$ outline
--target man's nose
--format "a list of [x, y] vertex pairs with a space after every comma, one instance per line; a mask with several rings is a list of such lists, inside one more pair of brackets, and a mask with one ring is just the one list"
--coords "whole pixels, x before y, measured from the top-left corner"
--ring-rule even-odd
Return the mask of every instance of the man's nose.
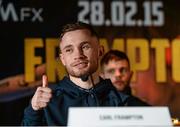
[[77, 59], [84, 58], [85, 57], [83, 51], [80, 49], [76, 49], [75, 53], [75, 57], [73, 58]]
[[115, 76], [120, 77], [122, 76], [122, 74], [118, 68], [116, 71], [115, 69]]

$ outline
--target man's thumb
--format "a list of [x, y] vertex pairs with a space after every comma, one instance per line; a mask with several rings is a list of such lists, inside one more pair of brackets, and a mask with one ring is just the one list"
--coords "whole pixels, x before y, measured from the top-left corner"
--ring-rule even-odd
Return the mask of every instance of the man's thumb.
[[42, 87], [47, 87], [48, 85], [48, 79], [46, 75], [43, 75], [42, 78]]

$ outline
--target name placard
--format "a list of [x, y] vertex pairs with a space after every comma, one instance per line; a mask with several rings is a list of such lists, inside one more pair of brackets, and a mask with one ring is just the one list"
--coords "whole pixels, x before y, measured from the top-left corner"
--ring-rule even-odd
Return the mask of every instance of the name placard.
[[130, 127], [134, 126], [143, 127], [168, 127], [172, 127], [171, 117], [170, 116], [169, 111], [167, 107], [74, 107], [69, 109], [68, 120], [68, 126], [86, 127], [101, 126], [105, 127], [110, 126], [121, 126], [126, 127], [126, 126]]

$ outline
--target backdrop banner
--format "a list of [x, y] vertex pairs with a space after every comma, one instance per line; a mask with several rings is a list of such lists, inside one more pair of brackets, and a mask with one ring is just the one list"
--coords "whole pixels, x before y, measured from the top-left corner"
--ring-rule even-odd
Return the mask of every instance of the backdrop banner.
[[52, 1], [46, 0], [0, 0], [0, 62], [0, 95], [25, 89], [33, 88], [41, 84], [41, 77], [45, 72], [48, 76], [49, 82], [53, 83], [62, 78], [66, 73], [61, 63], [58, 58], [58, 39], [62, 26], [67, 23], [78, 21], [82, 21], [93, 25], [95, 29], [98, 33], [100, 38], [100, 42], [105, 48], [106, 53], [110, 49], [115, 49], [123, 51], [129, 56], [131, 67], [134, 73], [133, 74], [131, 86], [134, 95], [152, 105], [157, 106], [168, 106], [172, 117], [180, 117], [180, 90], [180, 8], [179, 10], [180, 0], [154, 0], [152, 1], [146, 0], [71, 0], [62, 1], [56, 0]]

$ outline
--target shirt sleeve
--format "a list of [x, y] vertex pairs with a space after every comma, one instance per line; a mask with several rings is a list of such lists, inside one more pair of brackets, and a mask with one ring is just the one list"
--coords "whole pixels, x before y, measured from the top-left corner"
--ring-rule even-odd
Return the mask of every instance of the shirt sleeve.
[[31, 103], [24, 111], [24, 116], [22, 120], [22, 126], [41, 126], [45, 125], [45, 122], [43, 114], [43, 110], [36, 111], [34, 110], [33, 109], [31, 105]]

